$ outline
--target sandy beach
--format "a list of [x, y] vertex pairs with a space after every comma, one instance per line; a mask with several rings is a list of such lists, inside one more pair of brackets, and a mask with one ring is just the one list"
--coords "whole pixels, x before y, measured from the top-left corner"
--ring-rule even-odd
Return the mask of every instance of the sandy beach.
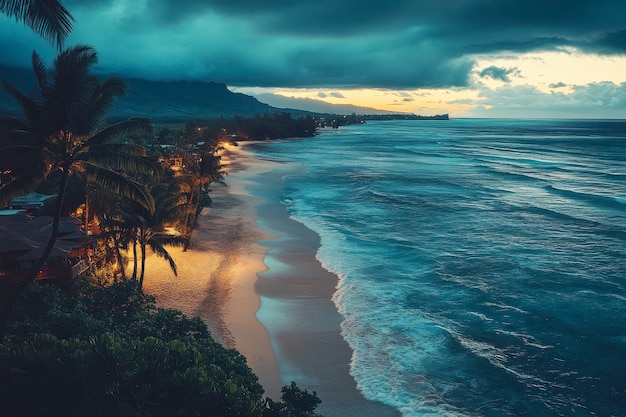
[[247, 143], [238, 147], [228, 146], [222, 158], [227, 171], [226, 186], [212, 186], [213, 205], [202, 212], [192, 238], [192, 248], [185, 252], [176, 248], [169, 250], [178, 265], [178, 277], [174, 276], [166, 262], [151, 254], [147, 261], [145, 291], [156, 296], [159, 306], [179, 309], [188, 315], [201, 317], [208, 325], [214, 338], [227, 347], [236, 349], [243, 354], [269, 397], [280, 398], [280, 387], [295, 380], [301, 388], [317, 392], [322, 402], [317, 412], [327, 417], [356, 416], [386, 417], [400, 415], [395, 410], [382, 404], [366, 400], [357, 389], [355, 381], [349, 374], [352, 351], [340, 335], [341, 317], [331, 299], [337, 283], [337, 276], [324, 269], [315, 257], [319, 244], [319, 237], [306, 227], [290, 218], [287, 209], [280, 201], [284, 164], [256, 158], [246, 149]]

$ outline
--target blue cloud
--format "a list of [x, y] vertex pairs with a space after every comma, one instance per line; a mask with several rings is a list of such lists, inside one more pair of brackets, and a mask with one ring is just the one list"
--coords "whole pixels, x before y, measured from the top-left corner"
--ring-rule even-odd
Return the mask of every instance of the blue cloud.
[[491, 66], [482, 70], [479, 74], [480, 77], [485, 78], [490, 78], [501, 81], [506, 82], [510, 82], [510, 74], [518, 75], [520, 71], [515, 68], [503, 68], [495, 66]]

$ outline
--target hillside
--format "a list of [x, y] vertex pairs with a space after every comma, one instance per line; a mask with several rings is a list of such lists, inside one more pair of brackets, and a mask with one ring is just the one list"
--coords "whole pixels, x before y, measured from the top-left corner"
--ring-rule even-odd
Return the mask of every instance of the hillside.
[[[149, 117], [158, 123], [168, 123], [185, 122], [191, 120], [199, 121], [205, 119], [223, 116], [230, 117], [234, 115], [253, 116], [258, 114], [290, 112], [294, 116], [299, 116], [310, 113], [301, 110], [287, 109], [280, 109], [260, 102], [254, 97], [230, 91], [225, 84], [212, 82], [188, 81], [153, 81], [138, 79], [124, 79], [128, 88], [127, 95], [117, 99], [113, 108], [108, 114], [111, 119], [120, 119], [132, 117]], [[36, 82], [32, 71], [6, 67], [0, 67], [0, 80], [6, 80], [23, 92], [28, 93], [34, 86]], [[14, 100], [2, 89], [0, 89], [0, 114], [15, 114], [19, 111]]]
[[118, 99], [112, 115], [116, 117], [130, 117], [147, 116], [159, 121], [172, 122], [183, 120], [199, 120], [207, 118], [224, 116], [229, 117], [235, 115], [249, 116], [258, 114], [279, 112], [283, 111], [262, 103], [250, 96], [230, 91], [225, 84], [210, 82], [186, 81], [151, 81], [136, 79], [127, 79], [128, 91], [126, 96]]

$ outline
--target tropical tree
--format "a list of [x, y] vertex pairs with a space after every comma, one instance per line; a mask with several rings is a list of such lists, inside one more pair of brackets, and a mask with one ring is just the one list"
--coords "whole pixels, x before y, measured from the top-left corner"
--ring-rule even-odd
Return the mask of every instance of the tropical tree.
[[88, 46], [81, 45], [62, 51], [48, 70], [38, 53], [33, 53], [32, 62], [37, 80], [37, 91], [29, 97], [4, 81], [4, 89], [22, 106], [23, 118], [7, 116], [0, 118], [0, 170], [9, 173], [9, 180], [0, 187], [0, 202], [5, 204], [13, 196], [33, 191], [53, 173], [59, 175], [57, 202], [50, 238], [32, 278], [46, 261], [56, 241], [63, 202], [70, 176], [79, 175], [84, 177], [86, 184], [97, 184], [101, 188], [120, 195], [129, 197], [139, 202], [150, 212], [154, 209], [154, 204], [145, 187], [132, 180], [132, 175], [139, 172], [156, 172], [154, 165], [146, 159], [146, 150], [128, 139], [133, 136], [153, 136], [153, 124], [147, 119], [133, 119], [106, 126], [104, 122], [104, 114], [111, 106], [115, 98], [125, 92], [125, 85], [118, 78], [110, 78], [102, 82], [89, 72], [98, 59], [95, 50]]
[[0, 0], [0, 12], [19, 21], [23, 22], [41, 36], [61, 48], [64, 40], [68, 37], [71, 31], [74, 19], [67, 9], [63, 5], [59, 0]]
[[[154, 210], [150, 211], [136, 206], [136, 203], [132, 203], [130, 208], [116, 212], [115, 216], [121, 223], [125, 223], [127, 228], [134, 231], [132, 238], [134, 265], [133, 279], [138, 281], [138, 289], [142, 291], [145, 273], [147, 249], [148, 247], [159, 257], [166, 259], [169, 263], [171, 270], [177, 275], [176, 263], [166, 248], [168, 246], [183, 247], [188, 243], [188, 239], [175, 232], [176, 226], [182, 222], [189, 206], [185, 201], [180, 182], [172, 178], [168, 182], [160, 183], [149, 188], [150, 194], [155, 204]], [[139, 256], [137, 252], [137, 246], [139, 250]]]
[[[220, 158], [217, 154], [223, 147], [215, 140], [206, 144], [204, 149], [199, 155], [193, 152], [187, 152], [183, 160], [183, 178], [188, 188], [188, 208], [183, 225], [183, 232], [186, 238], [190, 241], [192, 232], [201, 206], [202, 197], [207, 194], [209, 184], [216, 181], [223, 183], [225, 174], [221, 169]], [[187, 249], [189, 245], [184, 248]]]
[[[116, 210], [111, 213], [103, 212], [99, 219], [99, 230], [98, 239], [99, 247], [106, 253], [106, 264], [115, 268], [115, 277], [119, 273], [122, 281], [126, 281], [124, 256], [123, 258], [122, 251], [128, 249], [128, 245], [132, 242], [136, 233], [136, 227], [132, 216], [120, 210]], [[137, 275], [135, 270], [134, 275]]]

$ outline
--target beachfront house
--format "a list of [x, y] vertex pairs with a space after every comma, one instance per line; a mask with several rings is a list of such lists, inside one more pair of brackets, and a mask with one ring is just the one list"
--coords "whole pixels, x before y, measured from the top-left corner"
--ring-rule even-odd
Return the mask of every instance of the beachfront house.
[[[0, 213], [0, 275], [0, 279], [13, 282], [19, 282], [33, 273], [33, 269], [43, 254], [52, 231], [52, 217], [48, 216], [33, 218], [29, 217], [26, 210], [6, 210]], [[88, 269], [88, 259], [91, 248], [90, 241], [83, 231], [79, 227], [78, 220], [70, 217], [63, 217], [60, 223], [58, 238], [47, 261], [37, 274], [37, 280], [62, 283], [70, 281]]]

